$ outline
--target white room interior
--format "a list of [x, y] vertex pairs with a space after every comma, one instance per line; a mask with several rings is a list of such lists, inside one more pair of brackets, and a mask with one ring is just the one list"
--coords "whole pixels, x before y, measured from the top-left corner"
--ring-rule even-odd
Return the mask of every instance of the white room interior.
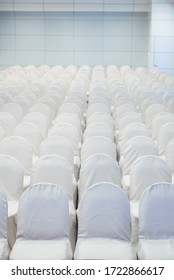
[[150, 67], [155, 65], [165, 71], [172, 73], [174, 66], [173, 50], [174, 42], [174, 31], [173, 27], [174, 13], [174, 1], [170, 0], [127, 0], [123, 1], [117, 0], [94, 0], [90, 1], [80, 0], [34, 0], [0, 0], [0, 64], [1, 68], [16, 64], [23, 65], [33, 64], [38, 66], [45, 64], [51, 65], [60, 64], [64, 66], [71, 64], [78, 66], [85, 64], [93, 66], [99, 64], [106, 66], [112, 64], [119, 66], [126, 64], [134, 68], [138, 66]]

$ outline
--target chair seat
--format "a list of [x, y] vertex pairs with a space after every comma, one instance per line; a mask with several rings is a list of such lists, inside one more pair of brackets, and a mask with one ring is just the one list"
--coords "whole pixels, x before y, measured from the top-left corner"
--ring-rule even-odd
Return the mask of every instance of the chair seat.
[[72, 259], [72, 251], [70, 243], [68, 239], [50, 240], [28, 240], [20, 239], [21, 238], [17, 239], [13, 248], [10, 255], [10, 259], [13, 260], [21, 260], [19, 259], [26, 260], [59, 260]]
[[141, 239], [140, 241], [139, 239], [138, 254], [138, 258], [144, 260], [174, 260], [174, 239], [157, 239], [153, 240]]
[[130, 242], [129, 241], [125, 241], [117, 240], [109, 238], [79, 238], [77, 242], [74, 257], [74, 259], [109, 259], [118, 260], [127, 259], [131, 260], [136, 259], [136, 254]]
[[7, 260], [8, 258], [9, 251], [8, 247], [8, 243], [7, 239], [3, 238], [4, 239], [0, 239], [0, 260]]

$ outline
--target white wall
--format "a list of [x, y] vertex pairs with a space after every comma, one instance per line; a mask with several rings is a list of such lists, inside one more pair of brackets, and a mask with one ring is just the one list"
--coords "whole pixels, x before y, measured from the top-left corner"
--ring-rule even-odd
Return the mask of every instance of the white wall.
[[149, 66], [155, 65], [163, 71], [168, 72], [172, 74], [174, 73], [174, 0], [154, 0], [152, 4], [151, 23], [150, 35], [150, 39], [151, 43], [149, 51]]
[[148, 40], [148, 29], [149, 21], [147, 12], [63, 12], [0, 12], [0, 63], [2, 68], [10, 65], [17, 64], [23, 65], [32, 64], [38, 65], [45, 64], [51, 65], [60, 64], [64, 65], [73, 64], [79, 66], [83, 64], [95, 65], [98, 64], [108, 65], [113, 63], [119, 66], [127, 64], [133, 67], [140, 66], [147, 66]]

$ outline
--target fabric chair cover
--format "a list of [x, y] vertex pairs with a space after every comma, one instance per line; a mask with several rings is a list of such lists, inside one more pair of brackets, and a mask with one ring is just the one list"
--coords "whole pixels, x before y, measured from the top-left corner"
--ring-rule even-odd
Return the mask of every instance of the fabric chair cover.
[[30, 112], [39, 112], [43, 114], [47, 117], [49, 124], [52, 120], [52, 112], [48, 105], [43, 103], [36, 103], [32, 105], [29, 111]]
[[174, 260], [174, 224], [173, 220], [174, 202], [174, 185], [167, 183], [158, 183], [151, 186], [144, 191], [141, 197], [139, 205], [139, 240], [138, 255], [139, 259], [153, 259], [155, 260], [160, 259], [165, 260], [163, 259]]
[[160, 112], [165, 112], [166, 110], [164, 105], [163, 104], [159, 104], [159, 103], [157, 104], [153, 104], [149, 106], [146, 110], [144, 115], [145, 121], [146, 124], [149, 129], [151, 129], [152, 121], [153, 119], [156, 115], [157, 114]]
[[99, 103], [95, 103], [91, 104], [88, 108], [86, 112], [86, 119], [87, 119], [93, 114], [97, 112], [102, 112], [109, 113], [111, 112], [110, 108], [107, 104]]
[[136, 136], [144, 136], [149, 137], [150, 135], [148, 134], [150, 134], [148, 130], [143, 123], [139, 122], [134, 122], [125, 127], [119, 135], [119, 139], [118, 146], [121, 155], [123, 151], [124, 151], [126, 143], [132, 138]]
[[130, 242], [130, 212], [128, 199], [119, 186], [112, 184], [102, 182], [91, 187], [84, 193], [79, 205], [78, 212], [78, 236], [74, 255], [74, 259], [135, 259], [136, 256]]
[[100, 122], [96, 122], [98, 123], [93, 123], [87, 126], [84, 132], [83, 137], [83, 142], [84, 142], [89, 138], [95, 136], [102, 136], [107, 138], [113, 142], [114, 142], [114, 134], [112, 129], [107, 124]]
[[143, 123], [143, 120], [141, 115], [137, 112], [131, 111], [132, 112], [128, 112], [125, 114], [121, 115], [121, 116], [118, 121], [118, 127], [119, 133], [123, 133], [121, 132], [126, 128], [124, 127], [128, 126], [132, 123], [139, 122], [139, 123]]
[[0, 112], [0, 125], [5, 131], [5, 132], [7, 135], [8, 136], [12, 135], [13, 130], [16, 125], [16, 121], [15, 117], [11, 114], [7, 112]]
[[79, 130], [73, 125], [65, 122], [63, 123], [58, 123], [53, 126], [50, 130], [49, 132], [49, 136], [59, 136], [64, 137], [68, 140], [72, 139], [71, 140], [72, 144], [73, 144], [74, 154], [78, 156], [79, 154], [79, 144], [81, 141], [81, 135]]
[[8, 210], [8, 206], [6, 197], [4, 193], [5, 192], [0, 191], [0, 260], [4, 260], [8, 259], [9, 250], [8, 246], [7, 235], [7, 226]]
[[24, 118], [23, 117], [23, 122], [28, 122], [33, 124], [37, 126], [38, 127], [43, 138], [43, 139], [47, 137], [48, 130], [49, 126], [49, 121], [47, 117], [42, 113], [38, 112], [31, 112], [27, 114], [26, 114]]
[[121, 175], [120, 168], [117, 162], [117, 161], [106, 155], [102, 154], [96, 154], [92, 156], [91, 156], [86, 159], [81, 166], [78, 185], [78, 196], [79, 200], [81, 199], [83, 192], [93, 185], [97, 183], [104, 182], [112, 183], [121, 186]]
[[12, 102], [4, 104], [2, 108], [1, 109], [2, 112], [7, 112], [13, 115], [16, 121], [16, 123], [18, 123], [22, 120], [24, 113], [23, 108], [21, 107], [22, 106], [14, 102]]
[[60, 124], [63, 123], [67, 123], [71, 124], [75, 127], [80, 131], [81, 129], [81, 125], [80, 120], [77, 116], [76, 114], [70, 113], [61, 113], [59, 114], [58, 114], [54, 121], [54, 125], [60, 123]]
[[169, 142], [173, 139], [174, 139], [174, 122], [171, 122], [167, 123], [161, 126], [161, 129], [160, 127], [159, 132], [157, 138], [157, 142], [159, 153], [159, 154], [164, 155], [165, 150]]
[[32, 146], [34, 154], [37, 155], [39, 154], [39, 150], [41, 141], [42, 141], [42, 137], [39, 129], [37, 125], [31, 123], [25, 122], [23, 122], [19, 124], [14, 128], [13, 134], [16, 136], [19, 136], [24, 138], [28, 141], [29, 141]]
[[138, 232], [139, 210], [139, 200], [144, 190], [154, 183], [162, 182], [166, 182], [171, 183], [172, 181], [172, 175], [171, 170], [167, 163], [162, 159], [156, 156], [150, 155], [146, 155], [148, 156], [143, 156], [135, 161], [132, 165], [131, 167], [130, 174], [130, 202], [131, 210], [132, 228], [131, 237], [132, 241], [135, 245], [136, 246], [137, 245], [138, 237]]
[[109, 156], [115, 160], [116, 160], [116, 145], [109, 139], [105, 137], [101, 136], [94, 136], [89, 138], [82, 144], [81, 151], [81, 164], [89, 157], [96, 154], [104, 154]]
[[50, 136], [43, 141], [40, 146], [40, 154], [39, 152], [40, 157], [47, 155], [56, 155], [60, 156], [64, 158], [73, 166], [73, 160], [74, 154], [73, 145], [67, 138], [60, 136]]
[[31, 184], [35, 184], [41, 182], [46, 182], [58, 185], [64, 189], [70, 201], [71, 200], [76, 201], [76, 189], [74, 185], [73, 184], [73, 169], [72, 167], [66, 159], [60, 156], [54, 155], [47, 155], [49, 156], [44, 156], [40, 158], [39, 159], [36, 163], [32, 171], [31, 176]]
[[161, 112], [157, 114], [156, 115], [153, 119], [152, 122], [152, 135], [154, 139], [157, 139], [159, 131], [161, 127], [162, 126], [167, 123], [170, 122], [174, 122], [174, 114], [167, 112]]
[[4, 139], [0, 142], [0, 154], [5, 154], [13, 157], [19, 161], [24, 171], [25, 176], [26, 175], [28, 175], [31, 173], [32, 165], [32, 147], [29, 142], [25, 138], [18, 136], [11, 136]]
[[21, 197], [19, 204], [18, 216], [17, 237], [16, 241], [10, 255], [10, 259], [20, 260], [31, 259], [72, 259], [72, 253], [69, 238], [69, 212], [68, 199], [63, 189], [53, 184], [41, 183], [30, 186]]
[[109, 113], [103, 112], [97, 112], [88, 117], [87, 121], [87, 125], [89, 125], [93, 123], [98, 123], [98, 122], [100, 123], [101, 122], [106, 124], [107, 125], [114, 131], [114, 122], [112, 117]]
[[0, 190], [2, 190], [5, 194], [8, 201], [8, 236], [9, 246], [12, 247], [14, 243], [16, 236], [16, 222], [15, 215], [17, 214], [18, 206], [18, 201], [23, 191], [23, 187], [24, 173], [22, 168], [19, 162], [14, 158], [10, 156], [1, 154], [0, 157]]

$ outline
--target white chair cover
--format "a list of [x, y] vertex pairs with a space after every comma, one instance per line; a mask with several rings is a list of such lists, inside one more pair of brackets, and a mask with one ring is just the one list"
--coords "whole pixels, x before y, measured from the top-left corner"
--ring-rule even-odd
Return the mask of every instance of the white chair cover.
[[8, 246], [7, 235], [7, 226], [8, 210], [8, 206], [6, 197], [4, 193], [5, 192], [0, 191], [0, 260], [3, 260], [8, 259], [9, 250]]
[[18, 123], [22, 120], [24, 113], [22, 106], [14, 102], [12, 102], [4, 104], [2, 108], [1, 109], [2, 112], [7, 112], [13, 115], [16, 121], [16, 123]]
[[139, 240], [138, 255], [139, 259], [151, 259], [155, 260], [159, 259], [163, 260], [167, 259], [174, 260], [174, 224], [173, 220], [174, 204], [174, 184], [164, 183], [158, 183], [151, 186], [144, 191], [141, 197], [139, 205]]
[[2, 190], [5, 194], [8, 201], [8, 236], [9, 246], [12, 247], [15, 241], [16, 235], [16, 222], [15, 215], [17, 214], [18, 206], [18, 201], [23, 191], [23, 185], [24, 175], [23, 170], [19, 162], [14, 158], [10, 156], [6, 155], [0, 155], [0, 190]]
[[102, 136], [107, 138], [113, 142], [114, 142], [114, 134], [112, 128], [105, 123], [99, 122], [95, 122], [97, 123], [93, 123], [87, 126], [84, 132], [83, 137], [83, 142], [85, 142], [88, 138], [96, 136]]
[[153, 104], [149, 106], [146, 110], [144, 115], [145, 119], [145, 122], [148, 128], [151, 129], [152, 121], [153, 119], [156, 115], [157, 114], [160, 112], [165, 112], [166, 110], [164, 105], [162, 104]]
[[174, 114], [167, 112], [161, 112], [157, 114], [156, 115], [153, 119], [152, 122], [152, 135], [154, 139], [157, 139], [159, 131], [162, 125], [163, 125], [169, 122], [174, 122]]
[[46, 183], [40, 183], [29, 187], [22, 196], [19, 203], [17, 234], [17, 239], [10, 255], [10, 259], [46, 259], [72, 259], [72, 253], [69, 238], [69, 212], [68, 199], [63, 190], [59, 187], [55, 185]]
[[26, 114], [24, 118], [23, 117], [23, 122], [28, 122], [33, 124], [37, 126], [38, 127], [43, 138], [46, 138], [47, 136], [49, 125], [49, 121], [47, 117], [47, 115], [46, 117], [43, 113], [37, 112], [31, 112], [27, 114]]
[[101, 103], [91, 103], [86, 112], [86, 119], [87, 119], [93, 114], [97, 112], [102, 112], [110, 114], [109, 113], [111, 112], [110, 108], [107, 104]]
[[39, 150], [41, 141], [42, 141], [42, 137], [39, 129], [37, 125], [31, 123], [23, 122], [19, 124], [14, 128], [13, 134], [16, 136], [20, 136], [24, 138], [31, 143], [33, 150], [34, 154], [37, 155], [39, 154]]
[[159, 153], [159, 154], [164, 155], [165, 150], [169, 142], [173, 139], [174, 139], [174, 122], [171, 122], [167, 123], [161, 126], [161, 129], [160, 127], [159, 132], [157, 138], [157, 142]]
[[89, 157], [95, 154], [104, 154], [109, 156], [115, 160], [116, 160], [116, 145], [109, 139], [105, 137], [101, 136], [94, 136], [89, 138], [82, 144], [81, 151], [81, 164]]
[[74, 153], [75, 155], [79, 155], [79, 145], [81, 141], [81, 134], [79, 130], [74, 125], [64, 122], [66, 123], [58, 123], [53, 126], [50, 130], [49, 132], [49, 136], [60, 136], [64, 137], [68, 140], [72, 140], [71, 141], [73, 145]]
[[139, 211], [139, 200], [144, 190], [154, 183], [162, 182], [166, 182], [171, 183], [172, 181], [172, 173], [170, 168], [166, 162], [162, 159], [156, 156], [150, 155], [151, 156], [147, 155], [148, 156], [143, 156], [135, 161], [132, 165], [131, 167], [130, 174], [130, 199], [131, 213], [132, 225], [131, 238], [133, 243], [137, 246], [138, 238], [138, 231]]
[[5, 132], [7, 135], [8, 136], [12, 135], [13, 130], [16, 125], [16, 121], [15, 117], [11, 114], [7, 112], [0, 112], [0, 125], [5, 131]]
[[119, 186], [112, 184], [102, 182], [91, 187], [84, 193], [78, 208], [78, 234], [75, 252], [74, 255], [74, 259], [135, 259], [136, 256], [130, 242], [130, 212], [128, 199]]
[[93, 185], [97, 183], [103, 182], [112, 183], [121, 186], [121, 175], [120, 168], [117, 161], [111, 158], [110, 156], [102, 154], [96, 154], [92, 156], [91, 156], [86, 159], [81, 166], [78, 185], [78, 196], [79, 200], [81, 199], [83, 192]]
[[4, 139], [0, 142], [0, 154], [5, 154], [13, 157], [19, 161], [24, 171], [25, 176], [26, 175], [28, 175], [31, 173], [32, 165], [32, 153], [33, 155], [32, 147], [29, 141], [28, 142], [25, 138], [18, 136], [11, 136]]
[[49, 156], [44, 156], [40, 158], [39, 159], [36, 163], [32, 171], [31, 176], [31, 184], [34, 184], [42, 182], [46, 182], [58, 185], [63, 188], [68, 196], [69, 200], [73, 200], [75, 204], [76, 200], [76, 189], [73, 183], [73, 169], [72, 167], [66, 159], [60, 156], [54, 155], [47, 155]]
[[32, 105], [29, 111], [30, 112], [39, 112], [46, 116], [48, 120], [49, 124], [52, 120], [52, 116], [53, 118], [52, 112], [48, 105], [43, 103], [36, 103]]
[[67, 138], [60, 136], [50, 136], [43, 141], [40, 146], [40, 154], [39, 152], [40, 157], [47, 155], [56, 155], [60, 156], [64, 158], [73, 166], [74, 162], [73, 161], [74, 154], [73, 145]]
[[112, 117], [109, 113], [103, 112], [97, 112], [88, 117], [87, 121], [87, 125], [89, 125], [93, 123], [99, 123], [97, 122], [101, 123], [100, 122], [107, 124], [110, 128], [111, 127], [112, 130], [114, 130], [114, 122]]

